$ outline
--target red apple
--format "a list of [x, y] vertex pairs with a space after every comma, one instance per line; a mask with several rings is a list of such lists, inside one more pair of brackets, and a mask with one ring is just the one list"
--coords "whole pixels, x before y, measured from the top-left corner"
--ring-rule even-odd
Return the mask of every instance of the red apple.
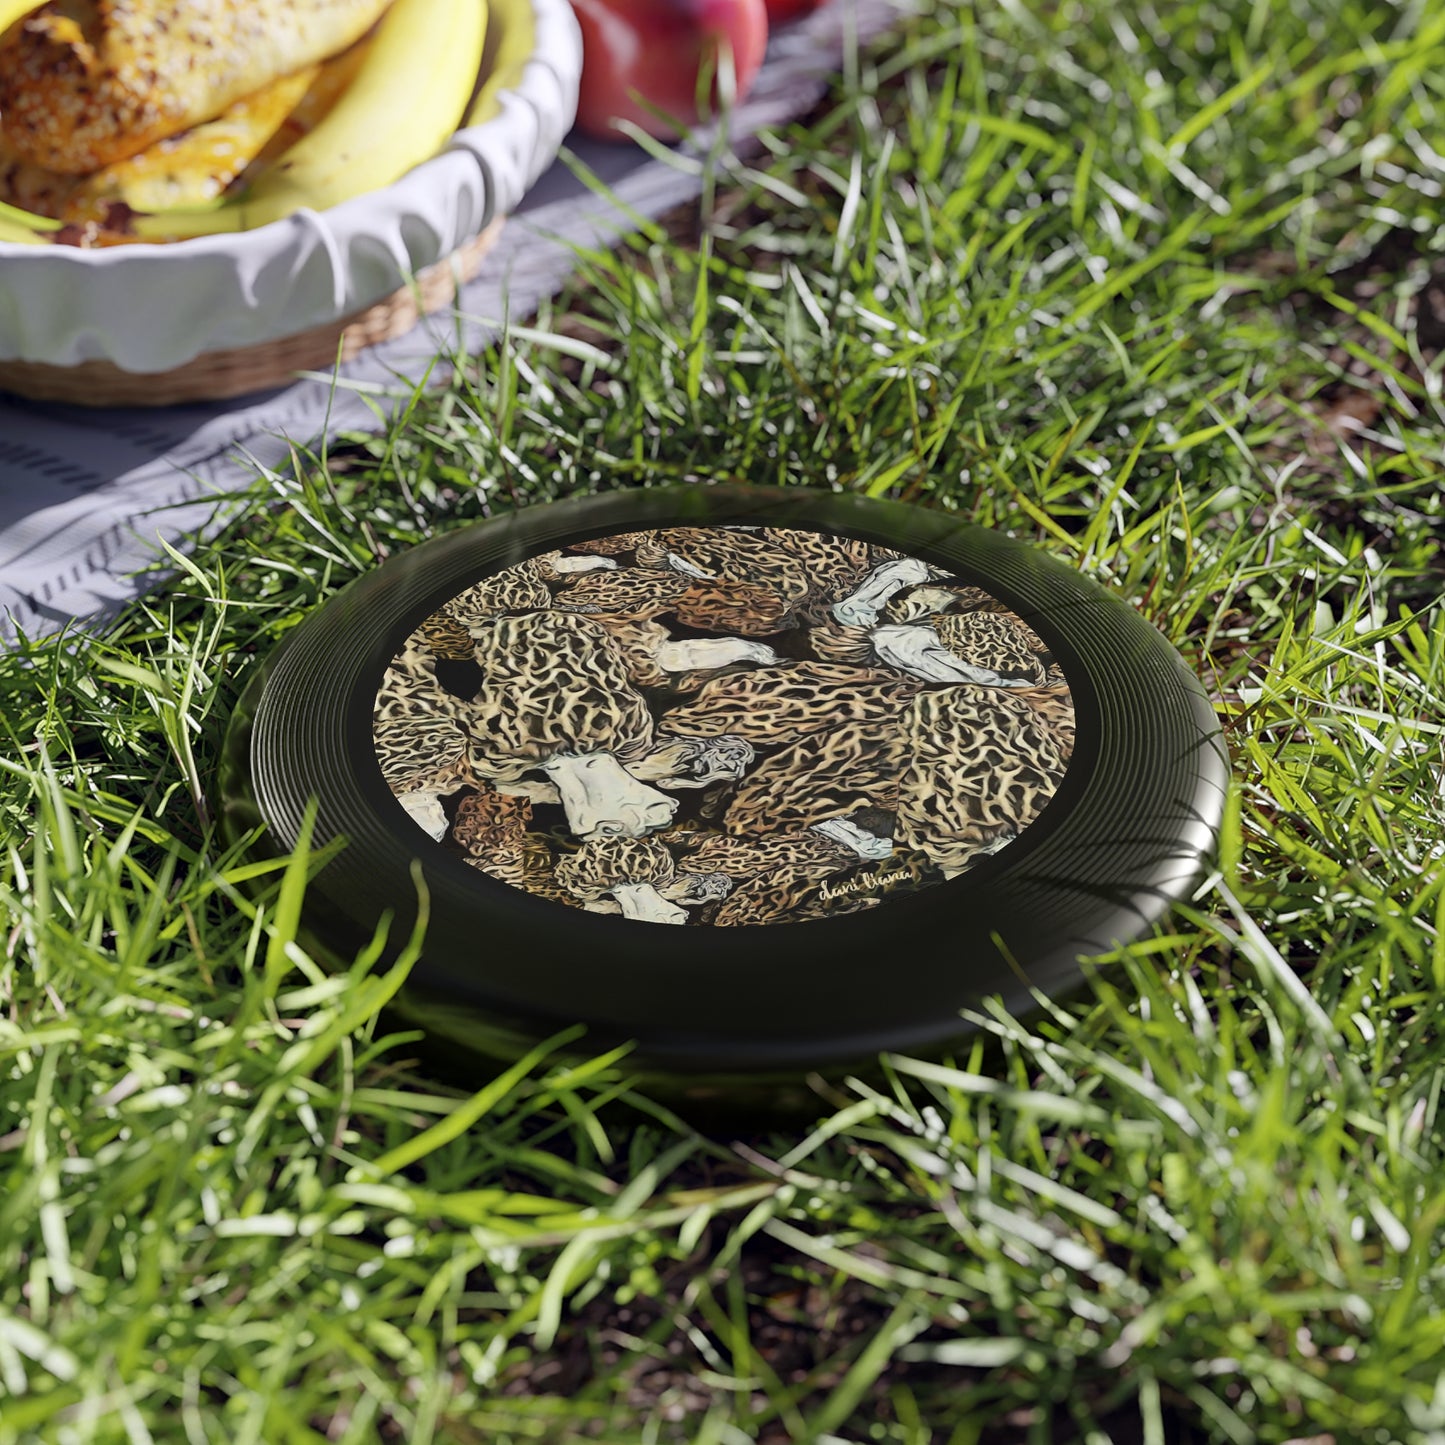
[[679, 133], [642, 104], [643, 100], [687, 127], [699, 122], [698, 80], [706, 66], [712, 78], [710, 104], [715, 108], [719, 95], [717, 80], [722, 54], [730, 48], [736, 80], [734, 97], [740, 101], [750, 90], [766, 48], [768, 19], [765, 0], [572, 0], [583, 38], [583, 64], [576, 124], [586, 133], [608, 139], [622, 138], [614, 122], [627, 119], [658, 139], [675, 140]]
[[827, 0], [765, 0], [770, 25], [783, 24], [818, 9]]

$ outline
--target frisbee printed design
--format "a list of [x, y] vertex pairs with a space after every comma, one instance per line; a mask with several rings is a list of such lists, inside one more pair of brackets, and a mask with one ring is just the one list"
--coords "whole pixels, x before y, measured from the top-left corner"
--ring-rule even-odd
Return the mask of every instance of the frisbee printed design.
[[372, 733], [384, 782], [420, 831], [491, 878], [575, 909], [656, 923], [731, 926], [808, 920], [866, 910], [957, 876], [1018, 838], [1041, 813], [1063, 780], [1074, 745], [1074, 710], [1067, 679], [1039, 635], [982, 587], [890, 547], [805, 528], [737, 524], [627, 531], [575, 542], [485, 576], [424, 618], [388, 666], [375, 699]]

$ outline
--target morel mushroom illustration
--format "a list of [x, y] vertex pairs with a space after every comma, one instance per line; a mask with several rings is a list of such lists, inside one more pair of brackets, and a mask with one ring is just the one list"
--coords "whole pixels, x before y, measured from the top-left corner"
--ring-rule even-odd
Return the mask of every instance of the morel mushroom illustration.
[[881, 897], [862, 889], [852, 890], [842, 881], [830, 883], [831, 874], [815, 865], [787, 864], [767, 873], [755, 876], [737, 887], [712, 917], [716, 926], [758, 925], [785, 920], [798, 921], [860, 911], [876, 906]]
[[814, 624], [807, 633], [810, 647], [818, 657], [861, 666], [886, 667], [930, 683], [969, 682], [985, 686], [1028, 688], [1045, 685], [1048, 660], [1047, 647], [1032, 629], [978, 587], [949, 588], [930, 583], [909, 588], [892, 597], [881, 610], [884, 620], [867, 625], [844, 625], [831, 615]]
[[678, 560], [666, 556], [659, 565], [620, 568], [608, 573], [581, 577], [558, 593], [556, 605], [564, 610], [648, 619], [671, 613], [684, 625], [702, 630], [735, 632], [751, 636], [768, 636], [787, 625], [794, 604], [806, 594], [801, 589], [784, 598], [766, 584], [751, 580], [717, 579], [701, 576], [698, 569], [671, 565]]
[[[679, 876], [710, 868], [728, 876], [734, 884], [726, 902], [712, 914], [711, 923], [722, 926], [821, 917], [869, 908], [900, 882], [917, 884], [934, 870], [920, 854], [891, 860], [883, 872], [867, 869], [868, 858], [818, 828], [793, 828], [759, 836], [730, 836], [713, 833], [666, 837], [677, 853]], [[877, 815], [864, 812], [855, 816], [875, 825]]]
[[442, 688], [436, 679], [434, 658], [415, 633], [399, 656], [386, 669], [373, 709], [373, 741], [384, 780], [412, 819], [435, 840], [444, 837], [447, 825], [441, 798], [476, 780], [470, 768], [466, 734], [460, 720], [462, 703]]
[[976, 611], [1002, 611], [1004, 605], [980, 587], [956, 583], [949, 585], [930, 582], [905, 589], [890, 597], [881, 610], [881, 620], [888, 622], [907, 622], [925, 619], [940, 613], [962, 613]]
[[634, 550], [640, 539], [650, 535], [649, 531], [615, 534], [569, 544], [569, 550], [576, 553], [612, 556]]
[[845, 846], [861, 858], [869, 860], [879, 860], [891, 856], [893, 849], [892, 835], [874, 833], [854, 818], [843, 816], [823, 820], [812, 824], [812, 829], [822, 835]]
[[809, 646], [816, 655], [827, 660], [875, 666], [882, 660], [875, 646], [874, 631], [880, 624], [931, 623], [937, 614], [1003, 610], [1003, 605], [981, 588], [960, 583], [944, 584], [932, 580], [904, 587], [890, 595], [880, 608], [870, 603], [856, 612], [867, 620], [856, 624], [841, 622], [831, 608], [813, 620], [808, 633]]
[[485, 785], [466, 794], [459, 802], [450, 835], [463, 852], [468, 863], [500, 881], [536, 893], [559, 893], [552, 878], [553, 860], [544, 838], [531, 831], [532, 809], [528, 799], [501, 794]]
[[943, 574], [918, 558], [904, 557], [880, 562], [847, 596], [832, 604], [831, 613], [838, 622], [846, 626], [871, 626], [878, 621], [881, 610], [895, 593]]
[[412, 636], [436, 658], [452, 660], [471, 660], [473, 656], [473, 645], [469, 631], [449, 608], [444, 606], [428, 616]]
[[677, 788], [698, 789], [742, 778], [755, 759], [755, 748], [743, 738], [726, 734], [710, 737], [682, 737], [658, 734], [653, 750], [631, 765], [629, 769], [635, 777], [659, 785], [670, 791]]
[[688, 919], [684, 908], [662, 896], [660, 887], [676, 882], [677, 870], [670, 851], [654, 839], [609, 837], [596, 839], [558, 861], [554, 874], [559, 885], [587, 908], [613, 900], [627, 919], [657, 923], [682, 924]]
[[397, 794], [397, 799], [410, 818], [434, 840], [439, 841], [445, 836], [448, 826], [440, 792], [433, 788], [420, 788]]
[[729, 898], [713, 913], [712, 922], [720, 926], [769, 923], [782, 920], [801, 921], [857, 912], [878, 906], [890, 893], [905, 892], [940, 881], [933, 863], [920, 853], [904, 853], [880, 867], [859, 866], [858, 859], [851, 856], [846, 870], [816, 862], [801, 854], [799, 859], [739, 881]]
[[634, 777], [627, 766], [653, 749], [654, 723], [645, 699], [630, 686], [625, 667], [607, 630], [584, 616], [546, 611], [498, 617], [473, 629], [476, 659], [483, 669], [483, 684], [463, 712], [473, 770], [503, 791], [539, 772], [556, 791], [572, 834], [580, 840], [609, 836], [636, 838], [670, 823], [678, 801]]
[[877, 817], [889, 818], [896, 809], [899, 776], [906, 760], [907, 745], [897, 715], [884, 719], [845, 724], [824, 732], [810, 733], [759, 763], [739, 786], [723, 817], [724, 832], [735, 837], [754, 837], [772, 831], [811, 827], [866, 861], [890, 857], [894, 838]]
[[605, 555], [578, 555], [557, 550], [533, 558], [531, 564], [541, 578], [553, 580], [592, 572], [614, 570], [618, 565], [613, 557]]
[[777, 744], [844, 723], [885, 722], [896, 717], [903, 703], [921, 688], [922, 682], [882, 668], [803, 660], [757, 671], [724, 675], [706, 682], [695, 696], [664, 713], [659, 723], [669, 733], [697, 737], [729, 733], [759, 744]]
[[829, 662], [846, 664], [862, 668], [875, 668], [878, 664], [878, 657], [874, 650], [871, 628], [841, 625], [828, 613], [810, 625], [807, 634], [808, 647], [817, 658]]
[[533, 566], [523, 564], [508, 568], [469, 587], [452, 599], [444, 609], [455, 622], [468, 629], [483, 624], [504, 613], [546, 609], [553, 606], [552, 593]]
[[676, 527], [632, 534], [627, 538], [635, 566], [618, 568], [614, 575], [580, 578], [558, 595], [558, 607], [649, 619], [670, 612], [687, 628], [761, 638], [825, 614], [828, 602], [847, 595], [874, 568], [897, 555], [862, 542], [803, 530], [744, 527]]
[[720, 637], [675, 639], [660, 644], [654, 654], [659, 667], [676, 679], [676, 675], [713, 670], [739, 664], [772, 664], [778, 661], [778, 655], [770, 646], [748, 638], [721, 636]]
[[948, 877], [956, 876], [978, 859], [1011, 842], [1037, 817], [1057, 789], [1065, 771], [1066, 757], [1055, 721], [1022, 699], [1027, 695], [969, 686], [957, 686], [923, 692], [911, 702], [902, 720], [903, 756], [898, 776], [895, 835], [901, 845], [924, 854]]
[[679, 856], [677, 865], [683, 873], [722, 873], [737, 883], [787, 867], [810, 868], [824, 876], [857, 866], [860, 858], [855, 850], [812, 828], [796, 828], [757, 836], [704, 835], [690, 843], [688, 850]]
[[866, 574], [870, 556], [868, 544], [799, 529], [715, 528], [666, 528], [649, 535], [635, 550], [638, 563], [668, 569], [692, 579], [695, 584], [680, 596], [675, 611], [679, 620], [689, 626], [762, 637], [794, 625], [806, 616], [810, 604], [831, 597]]
[[[669, 793], [677, 789], [703, 789], [742, 778], [756, 756], [754, 747], [744, 739], [724, 734], [713, 737], [688, 738], [656, 734], [652, 750], [628, 762], [627, 771], [637, 780], [657, 786]], [[557, 789], [543, 777], [528, 777], [518, 780], [502, 780], [495, 783], [499, 791], [525, 797], [535, 803], [559, 803], [561, 799]]]
[[555, 550], [509, 566], [467, 588], [438, 611], [450, 620], [451, 628], [471, 629], [505, 613], [547, 609], [554, 605], [553, 593], [549, 585], [593, 572], [612, 570], [618, 565], [613, 557], [572, 555]]
[[691, 583], [689, 578], [677, 572], [662, 568], [618, 567], [612, 569], [578, 576], [556, 593], [555, 606], [562, 611], [647, 619], [672, 611]]
[[659, 891], [667, 899], [689, 907], [726, 897], [733, 887], [733, 879], [723, 872], [696, 873], [679, 871], [673, 881], [661, 887]]
[[1072, 695], [1063, 680], [1062, 671], [1055, 664], [1050, 667], [1043, 687], [1010, 692], [1011, 699], [1028, 707], [1033, 713], [1035, 718], [1052, 736], [1059, 750], [1061, 761], [1066, 764], [1070, 761], [1074, 749], [1076, 730], [1076, 721]]
[[693, 692], [722, 669], [776, 664], [780, 659], [772, 647], [749, 638], [730, 636], [674, 639], [666, 628], [656, 622], [627, 615], [592, 614], [611, 634], [636, 687], [666, 687], [679, 692]]
[[961, 613], [938, 613], [923, 621], [880, 624], [871, 630], [872, 645], [880, 661], [927, 682], [966, 682], [993, 687], [1026, 688], [1041, 686], [1045, 679], [1044, 644], [1028, 626], [1011, 614], [980, 611]]

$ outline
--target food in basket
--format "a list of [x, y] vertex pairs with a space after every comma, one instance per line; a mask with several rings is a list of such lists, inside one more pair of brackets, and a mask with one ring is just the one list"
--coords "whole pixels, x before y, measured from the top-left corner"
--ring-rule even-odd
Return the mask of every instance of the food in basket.
[[732, 66], [732, 96], [739, 101], [749, 92], [763, 58], [768, 36], [768, 13], [763, 0], [572, 0], [582, 34], [584, 59], [577, 118], [578, 128], [603, 139], [622, 139], [618, 121], [631, 122], [645, 133], [666, 141], [678, 138], [679, 128], [698, 124], [708, 109], [716, 110], [720, 97], [719, 72], [727, 62]]
[[[287, 146], [308, 128], [287, 123], [303, 102], [309, 100], [323, 67], [310, 66], [234, 103], [214, 119], [159, 142], [136, 155], [82, 175], [63, 174], [26, 161], [0, 144], [0, 190], [24, 210], [60, 221], [105, 223], [118, 203], [140, 212], [201, 205], [215, 199], [247, 166], [257, 162], [280, 137]], [[325, 65], [334, 70], [360, 50], [360, 44]]]
[[277, 80], [343, 50], [369, 29], [387, 8], [386, 0], [117, 0], [51, 0], [26, 16], [6, 34], [0, 73], [0, 109], [7, 148], [23, 160], [65, 174], [89, 174], [216, 116], [230, 105]]
[[0, 242], [21, 244], [38, 242], [46, 238], [47, 233], [58, 231], [60, 227], [59, 223], [38, 217], [0, 201]]
[[461, 123], [477, 79], [484, 44], [486, 15], [483, 0], [394, 0], [378, 26], [374, 42], [353, 79], [318, 125], [239, 193], [211, 211], [165, 213], [135, 220], [136, 233], [152, 239], [172, 239], [209, 232], [249, 229], [283, 217], [304, 206], [319, 210], [391, 183], [437, 151]]
[[[308, 56], [237, 100], [226, 85], [213, 86], [211, 102], [194, 104], [190, 113], [208, 112], [198, 122], [81, 174], [38, 163], [23, 126], [12, 132], [9, 109], [0, 109], [0, 241], [59, 241], [89, 246], [172, 239], [258, 227], [305, 207], [320, 210], [391, 183], [439, 150], [451, 133], [481, 108], [481, 96], [473, 103], [486, 33], [487, 0], [368, 0], [373, 21], [361, 36], [336, 26], [330, 33], [343, 42], [335, 53], [316, 57], [297, 41], [291, 57]], [[55, 28], [78, 8], [157, 20], [185, 11], [187, 27], [220, 9], [256, 12], [255, 0], [67, 0], [36, 6], [35, 0], [0, 0], [0, 99], [13, 92], [15, 57], [25, 55], [30, 26]], [[313, 0], [302, 9], [353, 13], [360, 0]], [[111, 120], [125, 111], [118, 102]]]

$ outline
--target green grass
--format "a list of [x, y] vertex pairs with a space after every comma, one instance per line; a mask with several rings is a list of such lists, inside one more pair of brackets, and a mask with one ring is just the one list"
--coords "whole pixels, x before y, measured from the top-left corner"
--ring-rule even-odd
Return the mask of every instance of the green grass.
[[[370, 1442], [885, 1443], [1445, 1442], [1445, 1042], [1445, 881], [1442, 364], [1428, 319], [1433, 260], [1445, 252], [1445, 15], [1405, 0], [1194, 0], [1124, 11], [1016, 1], [938, 6], [848, 65], [826, 107], [748, 164], [720, 156], [690, 244], [649, 225], [623, 255], [587, 255], [570, 293], [410, 409], [385, 435], [260, 478], [233, 525], [102, 636], [34, 641], [0, 662], [0, 1441]], [[545, 1052], [469, 1094], [428, 1078], [380, 1010], [399, 975], [324, 971], [294, 939], [307, 858], [276, 864], [258, 905], [244, 860], [217, 838], [213, 784], [224, 726], [253, 663], [336, 589], [397, 549], [500, 510], [590, 490], [711, 478], [855, 489], [945, 508], [1024, 537], [1118, 590], [1185, 652], [1218, 705], [1237, 779], [1216, 869], [1162, 932], [1097, 963], [1085, 998], [1023, 1019], [981, 1014], [979, 1045], [944, 1065], [891, 1057], [884, 1082], [821, 1087], [814, 1123], [791, 1133], [702, 1136], [629, 1087], [626, 1056], [577, 1065]]]

